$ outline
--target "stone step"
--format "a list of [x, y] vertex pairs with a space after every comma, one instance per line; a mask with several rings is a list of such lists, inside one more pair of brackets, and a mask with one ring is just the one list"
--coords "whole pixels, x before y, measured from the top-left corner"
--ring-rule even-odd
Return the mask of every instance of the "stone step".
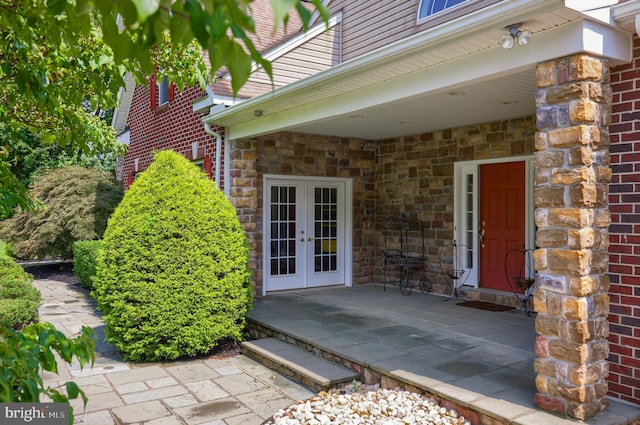
[[317, 392], [322, 391], [360, 379], [359, 373], [321, 358], [309, 352], [276, 338], [265, 338], [260, 340], [245, 341], [241, 343], [242, 353]]

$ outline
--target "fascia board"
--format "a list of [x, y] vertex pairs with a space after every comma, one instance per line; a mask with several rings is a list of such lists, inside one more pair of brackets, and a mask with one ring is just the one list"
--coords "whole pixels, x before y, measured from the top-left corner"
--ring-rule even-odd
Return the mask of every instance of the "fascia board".
[[[508, 75], [534, 66], [538, 63], [581, 52], [606, 55], [618, 61], [624, 61], [631, 56], [630, 35], [617, 29], [590, 21], [577, 21], [536, 35], [526, 47], [508, 50], [497, 47], [433, 67], [421, 70], [382, 82], [373, 86], [335, 96], [287, 110], [227, 126], [227, 135], [229, 140], [239, 139], [279, 131], [287, 130], [306, 123], [319, 122], [335, 116], [346, 115], [377, 105], [396, 102], [419, 95], [425, 96], [450, 90], [484, 80], [498, 78], [502, 75]], [[616, 42], [611, 45], [603, 43], [603, 39], [615, 38]], [[602, 36], [603, 32], [607, 32], [606, 37]]]
[[612, 7], [611, 10], [614, 21], [628, 30], [637, 32], [636, 34], [640, 35], [640, 2], [636, 1], [629, 1]]
[[616, 5], [620, 0], [565, 0], [566, 7], [583, 12], [610, 7]]
[[263, 57], [268, 60], [272, 61], [278, 58], [296, 48], [306, 43], [336, 25], [342, 21], [342, 12], [340, 11], [331, 16], [327, 25], [323, 23], [317, 24], [310, 28], [308, 30], [264, 53]]
[[193, 112], [206, 112], [214, 103], [214, 94], [213, 89], [208, 84], [205, 88], [206, 95], [200, 98], [195, 100], [192, 104], [192, 108]]
[[193, 112], [198, 113], [204, 114], [209, 112], [210, 108], [215, 105], [222, 104], [226, 106], [232, 106], [242, 101], [241, 100], [227, 96], [222, 96], [216, 95], [211, 86], [206, 86], [205, 89], [206, 95], [192, 102], [192, 108]]
[[[269, 61], [273, 61], [296, 48], [304, 44], [328, 29], [333, 27], [342, 21], [342, 12], [339, 12], [330, 17], [328, 24], [323, 23], [315, 25], [305, 32], [285, 42], [271, 50], [263, 54], [263, 58]], [[214, 93], [207, 87], [207, 92], [208, 96], [194, 103], [193, 108], [193, 112], [200, 112], [204, 111], [215, 103], [223, 103], [228, 106], [231, 106], [241, 102], [235, 99], [229, 98], [223, 99], [220, 97], [214, 99]], [[251, 72], [256, 71], [261, 67], [252, 61]], [[230, 74], [226, 73], [217, 78], [230, 79]]]
[[119, 144], [120, 143], [127, 145], [127, 146], [130, 145], [130, 131], [128, 130], [124, 132], [118, 135], [117, 134], [116, 140]]
[[376, 50], [372, 52], [336, 66], [328, 70], [243, 102], [217, 115], [208, 115], [203, 121], [212, 123], [233, 115], [248, 110], [260, 109], [258, 105], [276, 98], [286, 98], [307, 90], [314, 90], [314, 86], [330, 84], [333, 79], [347, 78], [382, 64], [397, 60], [401, 57], [410, 56], [426, 50], [430, 46], [441, 45], [463, 35], [467, 37], [476, 32], [497, 26], [501, 27], [513, 22], [504, 21], [508, 17], [518, 16], [530, 13], [536, 14], [564, 7], [564, 0], [512, 0], [493, 4], [474, 13], [456, 19], [444, 25], [437, 26], [415, 35]]
[[136, 87], [135, 76], [128, 71], [123, 78], [125, 86], [120, 88], [118, 92], [118, 105], [114, 112], [112, 119], [111, 126], [118, 132], [124, 131], [128, 120], [128, 116], [133, 102], [133, 95]]

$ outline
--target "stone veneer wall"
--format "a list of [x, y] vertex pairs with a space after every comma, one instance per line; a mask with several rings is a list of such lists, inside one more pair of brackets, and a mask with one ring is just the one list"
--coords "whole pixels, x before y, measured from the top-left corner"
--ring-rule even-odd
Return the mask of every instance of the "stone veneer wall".
[[609, 280], [607, 276], [610, 214], [608, 208], [608, 184], [611, 178], [609, 163], [609, 132], [611, 109], [608, 63], [584, 54], [537, 64], [537, 123], [535, 167], [536, 244], [538, 248], [534, 254], [537, 286], [534, 297], [537, 335], [535, 369], [537, 374], [535, 403], [541, 408], [581, 419], [592, 417], [607, 407], [608, 344]]
[[250, 266], [253, 272], [254, 291], [256, 295], [262, 295], [263, 265], [262, 229], [263, 225], [263, 198], [262, 194], [263, 178], [265, 174], [351, 178], [353, 179], [353, 283], [358, 284], [371, 282], [375, 265], [376, 242], [374, 230], [375, 204], [375, 143], [354, 139], [346, 139], [289, 133], [277, 133], [266, 136], [231, 142], [230, 159], [231, 198], [246, 231], [251, 251]]
[[[383, 279], [383, 253], [384, 245], [383, 230], [387, 217], [407, 215], [418, 219], [424, 224], [428, 265], [427, 275], [433, 285], [433, 291], [441, 293], [447, 289], [445, 278], [440, 271], [440, 251], [442, 246], [452, 242], [454, 218], [453, 210], [454, 190], [453, 174], [455, 162], [527, 155], [533, 155], [534, 136], [536, 131], [534, 117], [473, 125], [410, 137], [404, 137], [377, 142], [376, 191], [376, 222], [378, 250], [374, 281], [382, 283]], [[415, 273], [421, 273], [419, 269], [410, 276], [410, 281], [417, 281], [420, 277]]]
[[251, 251], [251, 266], [256, 296], [262, 294], [263, 265], [262, 228], [263, 207], [262, 187], [264, 174], [303, 176], [349, 177], [353, 179], [353, 283], [383, 283], [383, 240], [382, 231], [386, 216], [408, 214], [424, 222], [426, 229], [426, 241], [430, 267], [429, 277], [434, 284], [434, 290], [442, 292], [445, 288], [442, 274], [438, 271], [440, 246], [451, 242], [453, 234], [453, 164], [457, 161], [476, 160], [533, 154], [534, 136], [536, 130], [534, 116], [520, 119], [475, 125], [421, 135], [374, 142], [290, 133], [279, 133], [251, 139], [230, 141], [230, 162], [231, 198], [246, 231]]

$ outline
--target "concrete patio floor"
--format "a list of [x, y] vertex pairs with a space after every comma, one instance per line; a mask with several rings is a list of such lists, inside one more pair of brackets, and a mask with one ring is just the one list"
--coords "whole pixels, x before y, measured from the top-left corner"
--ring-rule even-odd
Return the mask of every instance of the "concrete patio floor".
[[[526, 316], [523, 311], [491, 312], [456, 305], [460, 300], [443, 301], [438, 295], [415, 292], [404, 297], [396, 287], [388, 287], [384, 292], [382, 285], [360, 285], [355, 287], [331, 287], [271, 293], [267, 296], [255, 300], [251, 320], [262, 326], [267, 326], [289, 336], [387, 373], [392, 376], [448, 393], [479, 409], [507, 409], [512, 411], [505, 415], [516, 423], [568, 423], [577, 422], [544, 413], [535, 408], [533, 400], [536, 391], [534, 369], [535, 318]], [[589, 420], [588, 424], [630, 424], [640, 419], [640, 408], [612, 399], [609, 411]]]

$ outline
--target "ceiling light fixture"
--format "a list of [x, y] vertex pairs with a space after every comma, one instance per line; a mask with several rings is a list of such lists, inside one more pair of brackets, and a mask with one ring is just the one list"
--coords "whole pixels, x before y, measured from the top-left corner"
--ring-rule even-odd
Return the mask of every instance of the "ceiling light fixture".
[[462, 96], [466, 95], [466, 92], [462, 91], [452, 91], [448, 93], [451, 96]]
[[528, 30], [520, 30], [521, 23], [515, 23], [504, 28], [510, 33], [504, 34], [500, 37], [499, 42], [500, 46], [505, 49], [511, 49], [514, 45], [523, 46], [528, 44], [532, 36], [532, 32]]

